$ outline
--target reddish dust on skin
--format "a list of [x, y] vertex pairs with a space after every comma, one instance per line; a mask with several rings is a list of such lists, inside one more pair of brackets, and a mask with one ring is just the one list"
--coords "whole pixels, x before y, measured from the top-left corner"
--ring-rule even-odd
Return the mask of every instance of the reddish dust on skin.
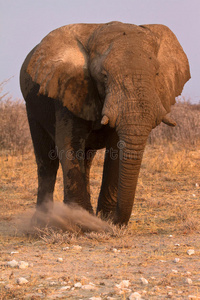
[[32, 209], [19, 216], [18, 215], [17, 226], [18, 230], [27, 233], [34, 233], [37, 228], [43, 228], [47, 227], [51, 228], [60, 229], [64, 231], [75, 232], [85, 231], [106, 232], [111, 231], [111, 227], [109, 226], [107, 222], [103, 221], [99, 218], [91, 214], [79, 206], [69, 205], [59, 202], [53, 202], [55, 204], [45, 205], [45, 212], [37, 209], [35, 210]]

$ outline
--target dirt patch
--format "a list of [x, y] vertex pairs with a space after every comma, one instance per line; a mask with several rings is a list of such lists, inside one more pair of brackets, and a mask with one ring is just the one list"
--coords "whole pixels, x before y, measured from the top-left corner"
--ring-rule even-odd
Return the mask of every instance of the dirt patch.
[[[2, 299], [89, 299], [94, 296], [103, 299], [126, 299], [132, 292], [137, 292], [145, 299], [163, 299], [169, 297], [173, 299], [188, 299], [189, 295], [198, 296], [200, 285], [200, 268], [199, 255], [200, 235], [152, 235], [141, 236], [126, 229], [124, 234], [113, 236], [97, 233], [86, 233], [78, 236], [49, 231], [41, 233], [42, 239], [35, 239], [31, 237], [23, 236], [15, 231], [1, 243], [1, 258], [0, 265], [1, 271], [0, 282]], [[26, 268], [21, 270], [18, 266], [11, 268], [6, 264], [13, 259], [18, 262], [25, 261], [30, 265]], [[129, 281], [128, 287], [122, 288], [117, 287], [124, 279]], [[23, 285], [17, 284], [17, 280], [22, 277], [29, 281]], [[190, 256], [186, 253], [190, 249], [194, 249], [194, 254]], [[149, 284], [143, 284], [140, 278], [145, 278]], [[192, 283], [187, 283], [189, 278]]]
[[[128, 299], [131, 294], [138, 292], [143, 299], [194, 299], [200, 297], [200, 233], [199, 229], [200, 197], [200, 179], [199, 175], [200, 163], [200, 150], [183, 150], [170, 146], [168, 148], [148, 146], [146, 150], [141, 170], [133, 212], [128, 228], [118, 229], [112, 226], [112, 231], [90, 232], [82, 230], [63, 232], [49, 228], [37, 231], [37, 235], [27, 235], [19, 230], [16, 215], [27, 228], [27, 221], [19, 216], [26, 214], [31, 208], [31, 215], [27, 214], [28, 220], [34, 211], [37, 186], [36, 168], [33, 155], [28, 155], [17, 157], [6, 156], [1, 158], [1, 176], [0, 195], [1, 199], [0, 226], [0, 299], [96, 299]], [[103, 153], [99, 153], [95, 161], [91, 174], [92, 203], [95, 208], [101, 180]], [[59, 170], [55, 193], [55, 201], [62, 201], [62, 175]], [[54, 210], [52, 219], [53, 221], [61, 210], [65, 221], [66, 213], [62, 209], [62, 204], [57, 204], [58, 211]], [[29, 282], [20, 285], [18, 281], [22, 276]], [[16, 260], [16, 265], [12, 267], [8, 266], [8, 261]], [[21, 268], [21, 261], [26, 261], [25, 268]], [[194, 250], [193, 254], [189, 255], [187, 250]], [[74, 219], [80, 219], [78, 211]], [[72, 216], [72, 210], [67, 213]], [[89, 223], [86, 215], [86, 225]]]

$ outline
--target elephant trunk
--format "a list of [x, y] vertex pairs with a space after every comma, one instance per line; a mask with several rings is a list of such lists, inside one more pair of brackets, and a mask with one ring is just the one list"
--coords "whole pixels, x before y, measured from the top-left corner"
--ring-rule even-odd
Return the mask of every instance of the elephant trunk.
[[137, 183], [145, 145], [148, 135], [140, 137], [136, 136], [134, 138], [134, 142], [130, 142], [130, 136], [126, 137], [126, 136], [120, 134], [120, 140], [119, 145], [120, 151], [119, 173], [118, 190], [117, 204], [116, 213], [115, 217], [114, 222], [120, 225], [127, 224], [131, 215], [135, 195], [136, 187]]
[[121, 117], [116, 128], [120, 140], [119, 145], [120, 158], [119, 163], [119, 175], [118, 188], [117, 205], [115, 217], [114, 222], [122, 225], [127, 224], [131, 215], [135, 194], [141, 164], [144, 151], [147, 139], [155, 121], [155, 116], [153, 111], [151, 111], [151, 102], [146, 100], [144, 103], [140, 102], [142, 107], [136, 109], [132, 107], [124, 107], [123, 117]]

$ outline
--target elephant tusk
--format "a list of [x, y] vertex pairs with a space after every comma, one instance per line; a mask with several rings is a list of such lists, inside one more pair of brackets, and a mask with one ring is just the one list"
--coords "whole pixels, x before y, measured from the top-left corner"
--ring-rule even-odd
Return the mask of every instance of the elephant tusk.
[[109, 118], [105, 115], [104, 115], [101, 121], [102, 126], [103, 125], [107, 125], [109, 121]]
[[164, 116], [166, 117], [163, 117], [162, 122], [166, 124], [166, 125], [173, 126], [173, 127], [176, 126], [176, 122], [168, 116]]

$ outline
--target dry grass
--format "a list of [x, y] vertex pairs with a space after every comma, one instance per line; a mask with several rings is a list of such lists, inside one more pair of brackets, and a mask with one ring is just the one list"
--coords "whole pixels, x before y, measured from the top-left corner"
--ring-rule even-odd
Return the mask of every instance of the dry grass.
[[[199, 203], [200, 195], [200, 177], [199, 173], [200, 163], [200, 150], [181, 150], [171, 144], [167, 149], [165, 145], [157, 147], [148, 145], [145, 152], [138, 183], [136, 197], [130, 224], [129, 225], [133, 232], [144, 234], [154, 233], [191, 232], [198, 230], [200, 205]], [[1, 217], [5, 219], [9, 219], [18, 212], [29, 208], [33, 208], [36, 200], [37, 186], [37, 176], [35, 160], [33, 153], [16, 156], [0, 156], [1, 164], [1, 184], [0, 189], [2, 202]], [[102, 172], [104, 154], [101, 150], [95, 159], [91, 172], [91, 181], [92, 203], [96, 208], [96, 201], [99, 194]], [[63, 193], [61, 168], [59, 169], [55, 192], [55, 201], [62, 201]]]
[[178, 101], [172, 108], [170, 115], [176, 122], [177, 124], [174, 129], [162, 123], [151, 132], [149, 139], [149, 143], [152, 145], [157, 144], [161, 144], [176, 143], [180, 146], [189, 147], [195, 147], [199, 145], [200, 141], [200, 104], [193, 105], [192, 106], [190, 102], [181, 100], [183, 101]]
[[[88, 299], [94, 296], [103, 298], [112, 297], [119, 299], [127, 299], [131, 293], [125, 290], [121, 295], [116, 287], [124, 279], [130, 280], [130, 290], [139, 292], [143, 299], [157, 299], [171, 297], [183, 299], [191, 295], [198, 296], [200, 288], [198, 279], [199, 245], [200, 222], [199, 218], [200, 208], [200, 190], [196, 183], [200, 184], [200, 152], [199, 148], [185, 151], [179, 150], [177, 156], [177, 147], [173, 145], [156, 147], [148, 144], [145, 153], [139, 179], [133, 212], [128, 228], [124, 229], [113, 228], [113, 233], [107, 232], [64, 232], [50, 228], [38, 229], [37, 236], [20, 235], [13, 218], [16, 214], [19, 217], [30, 208], [34, 208], [36, 199], [37, 185], [36, 165], [33, 152], [15, 156], [5, 155], [0, 157], [1, 170], [0, 175], [2, 179], [0, 189], [0, 246], [1, 250], [0, 269], [0, 299], [57, 299]], [[103, 157], [103, 150], [97, 156], [91, 171], [91, 180], [92, 202], [95, 208], [101, 180]], [[34, 265], [24, 270], [5, 268], [5, 263], [13, 259], [19, 261], [24, 260]], [[55, 196], [56, 201], [62, 201], [62, 174], [60, 168], [56, 185]], [[89, 291], [72, 288], [77, 281], [87, 285], [90, 281], [95, 284], [95, 290]], [[30, 281], [24, 286], [16, 285], [16, 279], [22, 276]], [[141, 286], [140, 277], [145, 277], [149, 282], [148, 286]], [[190, 248], [195, 249], [195, 255], [190, 258], [186, 252]], [[192, 278], [193, 284], [189, 285], [184, 282], [188, 276]], [[176, 265], [173, 261], [175, 257], [180, 257], [180, 263]], [[61, 290], [63, 286], [70, 286], [70, 290], [65, 292]], [[62, 263], [57, 262], [58, 257], [64, 258]], [[9, 289], [4, 289], [9, 283], [13, 286]], [[17, 251], [19, 254], [11, 255], [11, 251]], [[75, 246], [82, 246], [81, 250], [76, 250]], [[183, 161], [180, 168], [178, 161]], [[181, 247], [174, 246], [177, 242]], [[177, 274], [171, 270], [177, 270]]]
[[[73, 231], [67, 231], [63, 232], [63, 230], [47, 227], [42, 229], [38, 228], [36, 228], [35, 233], [36, 237], [37, 237], [42, 240], [45, 244], [49, 244], [66, 245], [66, 244], [71, 245], [88, 242], [89, 239], [92, 243], [100, 242], [104, 243], [110, 241], [108, 240], [117, 239], [123, 239], [123, 244], [124, 244], [128, 237], [131, 235], [130, 228], [126, 227], [122, 227], [120, 228], [110, 223], [109, 224], [110, 230], [97, 232], [98, 231], [82, 231], [79, 227], [78, 231], [76, 227]], [[118, 242], [118, 246], [119, 248], [119, 244]]]
[[26, 152], [30, 150], [32, 146], [31, 141], [28, 123], [27, 120], [25, 105], [22, 101], [18, 101], [14, 102], [8, 99], [6, 101], [0, 102], [0, 117], [1, 121], [0, 126], [0, 151], [3, 152], [9, 153], [13, 155]]

